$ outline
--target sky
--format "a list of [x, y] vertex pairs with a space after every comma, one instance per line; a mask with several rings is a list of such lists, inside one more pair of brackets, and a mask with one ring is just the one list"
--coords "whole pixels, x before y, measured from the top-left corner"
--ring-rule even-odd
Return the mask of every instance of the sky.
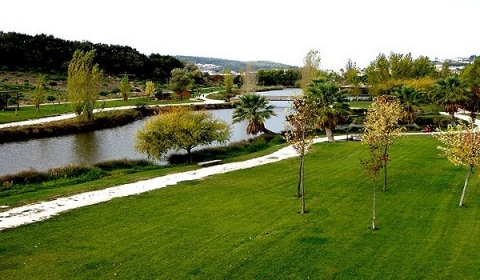
[[0, 31], [22, 33], [31, 35], [46, 34], [62, 39], [131, 46], [143, 54], [179, 55], [211, 57], [244, 61], [266, 60], [296, 66], [302, 66], [304, 57], [310, 49], [320, 51], [321, 68], [336, 70], [342, 69], [350, 58], [360, 68], [367, 67], [381, 52], [387, 55], [392, 52], [404, 54], [411, 53], [414, 59], [421, 55], [440, 59], [480, 55], [480, 0], [282, 0], [168, 0], [164, 1], [146, 0], [127, 1], [123, 0], [84, 0], [80, 1], [50, 0], [14, 0], [1, 3]]

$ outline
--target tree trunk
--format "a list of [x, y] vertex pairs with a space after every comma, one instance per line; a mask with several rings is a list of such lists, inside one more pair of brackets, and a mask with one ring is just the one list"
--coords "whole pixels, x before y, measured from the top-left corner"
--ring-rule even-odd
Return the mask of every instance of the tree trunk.
[[372, 205], [372, 231], [375, 231], [376, 229], [375, 225], [376, 213], [375, 211], [376, 207], [376, 187], [375, 189], [376, 175], [373, 180], [372, 195], [373, 202]]
[[385, 163], [384, 168], [384, 181], [383, 188], [383, 192], [386, 192], [387, 190], [387, 163]]
[[304, 161], [304, 155], [300, 155], [300, 161], [298, 177], [298, 182], [297, 186], [296, 197], [300, 197], [301, 196], [301, 192], [300, 194], [302, 188], [303, 180]]
[[466, 190], [470, 175], [471, 174], [473, 170], [473, 166], [470, 166], [468, 172], [467, 171], [467, 176], [464, 184], [464, 188], [463, 188], [460, 201], [458, 206], [461, 207], [463, 206], [464, 197], [466, 192]]
[[450, 121], [452, 126], [453, 126], [457, 125], [455, 123], [455, 115], [454, 117], [455, 113], [456, 112], [452, 112], [451, 114], [450, 112]]
[[304, 168], [302, 168], [301, 174], [302, 180], [301, 179], [302, 184], [301, 182], [302, 195], [301, 193], [302, 197], [302, 205], [301, 214], [305, 214], [305, 207], [306, 209], [305, 200], [305, 195], [304, 178]]
[[329, 128], [325, 128], [326, 135], [329, 142], [334, 142], [334, 138], [332, 130]]
[[189, 163], [192, 164], [193, 163], [193, 159], [191, 149], [187, 149], [188, 159], [189, 157]]

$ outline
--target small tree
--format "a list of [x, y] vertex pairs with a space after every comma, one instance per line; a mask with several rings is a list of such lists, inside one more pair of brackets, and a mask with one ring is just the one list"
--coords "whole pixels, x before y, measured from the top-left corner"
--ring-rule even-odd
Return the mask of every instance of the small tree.
[[151, 81], [147, 81], [146, 83], [145, 90], [145, 94], [147, 98], [149, 98], [154, 94], [156, 90], [155, 88], [155, 84]]
[[394, 140], [400, 137], [402, 129], [397, 127], [398, 122], [401, 118], [402, 110], [397, 101], [391, 97], [385, 96], [379, 96], [369, 107], [365, 122], [365, 131], [362, 137], [362, 143], [369, 145], [369, 158], [360, 161], [363, 166], [366, 173], [370, 175], [372, 179], [372, 230], [375, 230], [376, 208], [376, 179], [381, 168], [384, 168], [384, 182], [383, 191], [386, 191], [387, 181], [387, 164], [389, 160], [388, 151], [389, 147], [393, 144]]
[[179, 94], [181, 100], [183, 97], [182, 93], [192, 88], [194, 84], [194, 80], [188, 70], [183, 68], [176, 68], [171, 71], [172, 78], [171, 76], [169, 87], [173, 92]]
[[242, 77], [241, 75], [243, 93], [247, 94], [248, 93], [254, 93], [256, 92], [257, 78], [257, 73], [255, 72], [251, 63], [247, 63], [246, 69], [243, 72]]
[[470, 175], [479, 164], [480, 162], [480, 135], [477, 127], [470, 123], [469, 125], [460, 124], [454, 127], [450, 125], [449, 126], [446, 132], [441, 132], [437, 135], [432, 135], [442, 142], [444, 146], [437, 147], [443, 152], [442, 156], [447, 157], [448, 160], [455, 165], [460, 165], [469, 167], [467, 173], [459, 204], [459, 207], [463, 206], [464, 199]]
[[47, 101], [52, 103], [53, 107], [54, 111], [55, 109], [55, 103], [54, 103], [57, 99], [54, 95], [50, 95], [48, 96], [47, 97]]
[[40, 104], [41, 104], [44, 98], [45, 92], [45, 85], [44, 87], [45, 81], [45, 76], [43, 75], [39, 75], [37, 79], [37, 82], [35, 88], [33, 92], [33, 96], [32, 100], [35, 106], [36, 110], [36, 112], [38, 112], [40, 108]]
[[301, 214], [304, 214], [306, 209], [305, 200], [304, 173], [304, 168], [305, 156], [313, 142], [314, 133], [312, 133], [315, 129], [316, 122], [315, 121], [315, 111], [311, 102], [302, 95], [296, 95], [291, 105], [292, 112], [287, 113], [287, 121], [285, 125], [286, 131], [285, 133], [287, 141], [291, 144], [300, 156], [297, 188], [296, 195], [298, 197], [302, 196], [302, 201]]
[[128, 76], [125, 74], [120, 82], [120, 84], [119, 88], [124, 102], [127, 102], [128, 100], [128, 95], [129, 95], [131, 91], [131, 87], [129, 81]]
[[388, 96], [378, 96], [368, 109], [365, 121], [365, 130], [362, 137], [362, 142], [367, 145], [372, 149], [377, 150], [372, 155], [379, 157], [382, 164], [381, 166], [384, 170], [384, 178], [383, 191], [387, 191], [387, 166], [389, 159], [388, 150], [395, 140], [400, 137], [403, 127], [398, 127], [398, 123], [402, 116], [402, 109], [395, 98]]
[[212, 113], [203, 111], [197, 112], [192, 111], [182, 106], [172, 108], [169, 113], [161, 114], [152, 118], [137, 132], [135, 142], [135, 149], [142, 153], [146, 153], [150, 158], [159, 159], [171, 149], [177, 150], [185, 150], [188, 154], [190, 163], [194, 162], [191, 154], [192, 149], [201, 145], [209, 145], [214, 142], [225, 143], [230, 137], [231, 132], [230, 127], [226, 122], [214, 118]]
[[228, 94], [232, 93], [233, 86], [234, 82], [234, 78], [232, 72], [231, 74], [231, 70], [227, 69], [223, 71], [223, 77], [225, 89], [226, 93]]
[[241, 95], [239, 101], [235, 103], [235, 108], [232, 114], [232, 119], [233, 123], [238, 123], [244, 121], [248, 121], [247, 128], [247, 134], [255, 135], [261, 132], [268, 134], [273, 134], [273, 132], [269, 130], [265, 127], [265, 122], [270, 118], [277, 115], [274, 111], [274, 105], [269, 103], [265, 96], [250, 93]]

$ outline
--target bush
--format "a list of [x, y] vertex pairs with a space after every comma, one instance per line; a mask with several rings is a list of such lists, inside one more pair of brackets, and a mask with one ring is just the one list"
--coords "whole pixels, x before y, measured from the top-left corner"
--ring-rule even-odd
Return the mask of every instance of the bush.
[[[247, 154], [263, 150], [269, 147], [284, 143], [286, 142], [281, 135], [273, 134], [263, 134], [255, 138], [234, 142], [233, 142], [226, 146], [210, 147], [198, 150], [192, 152], [192, 157], [194, 162], [199, 162], [220, 159], [224, 159]], [[179, 154], [171, 154], [166, 160], [171, 164], [187, 164], [189, 161], [187, 153], [181, 153]]]
[[147, 166], [154, 166], [150, 161], [146, 160], [135, 160], [121, 159], [117, 159], [119, 160], [114, 160], [106, 161], [95, 164], [93, 165], [105, 171], [109, 171], [121, 169], [129, 169], [140, 166], [144, 167]]

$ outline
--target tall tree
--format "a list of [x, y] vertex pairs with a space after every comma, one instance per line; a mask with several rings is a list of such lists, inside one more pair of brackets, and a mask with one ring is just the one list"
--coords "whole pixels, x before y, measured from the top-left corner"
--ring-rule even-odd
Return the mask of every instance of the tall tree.
[[340, 91], [337, 85], [327, 81], [323, 78], [314, 79], [312, 83], [307, 86], [307, 91], [305, 95], [316, 104], [316, 118], [319, 128], [325, 131], [329, 142], [334, 142], [333, 130], [337, 127], [338, 123], [346, 119], [350, 113], [350, 109], [347, 100], [346, 95]]
[[76, 115], [81, 116], [89, 120], [93, 119], [93, 112], [96, 101], [98, 97], [99, 85], [99, 81], [101, 73], [97, 64], [93, 65], [93, 60], [95, 53], [94, 51], [84, 52], [77, 49], [74, 54], [68, 68], [67, 92], [69, 100]]
[[45, 76], [43, 75], [39, 75], [37, 79], [36, 85], [34, 90], [33, 93], [32, 100], [35, 106], [36, 110], [36, 112], [38, 112], [40, 108], [40, 104], [43, 102], [45, 95]]
[[230, 69], [226, 69], [224, 70], [223, 71], [223, 79], [225, 88], [225, 92], [228, 94], [231, 94], [232, 92], [234, 81], [234, 77]]
[[321, 64], [320, 52], [317, 50], [311, 50], [305, 55], [303, 66], [301, 70], [301, 77], [300, 84], [302, 89], [304, 93], [306, 93], [308, 89], [308, 85], [316, 78], [319, 76], [320, 72], [320, 62]]
[[292, 145], [299, 155], [300, 157], [297, 188], [296, 195], [298, 197], [302, 197], [302, 201], [301, 214], [304, 214], [306, 209], [305, 200], [304, 172], [305, 160], [305, 155], [312, 145], [314, 136], [313, 132], [315, 129], [316, 124], [315, 119], [315, 110], [314, 106], [309, 99], [302, 95], [296, 95], [291, 105], [292, 110], [287, 115], [287, 121], [285, 125], [286, 131], [285, 135], [288, 142]]
[[450, 76], [443, 79], [438, 80], [434, 89], [436, 97], [436, 103], [444, 108], [444, 109], [450, 116], [450, 121], [452, 126], [455, 126], [455, 114], [463, 103], [468, 100], [466, 93], [465, 88], [458, 76]]
[[225, 143], [230, 137], [231, 131], [229, 125], [224, 121], [214, 118], [213, 114], [205, 111], [196, 112], [182, 106], [177, 106], [167, 113], [159, 115], [147, 121], [143, 127], [137, 133], [135, 139], [135, 149], [142, 153], [146, 153], [150, 158], [159, 159], [171, 149], [178, 150], [185, 150], [188, 154], [190, 162], [193, 163], [192, 153], [192, 149], [201, 145], [209, 145], [214, 142]]
[[437, 147], [443, 151], [443, 156], [447, 157], [448, 160], [455, 165], [460, 165], [469, 167], [467, 173], [459, 204], [459, 207], [463, 206], [465, 194], [470, 176], [473, 172], [480, 162], [480, 136], [477, 126], [476, 128], [471, 122], [468, 126], [461, 124], [454, 127], [450, 125], [446, 132], [441, 132], [437, 135], [432, 135], [445, 145]]
[[397, 127], [398, 121], [400, 120], [402, 111], [400, 105], [394, 98], [387, 96], [378, 96], [368, 109], [365, 121], [365, 130], [362, 137], [362, 144], [369, 145], [369, 157], [360, 161], [366, 171], [372, 178], [372, 230], [376, 229], [375, 225], [376, 215], [376, 178], [381, 168], [384, 168], [384, 178], [383, 191], [387, 190], [387, 164], [389, 160], [389, 156], [388, 151], [390, 147], [401, 134], [402, 128]]
[[[368, 109], [365, 121], [365, 129], [362, 138], [362, 142], [368, 145], [371, 150], [372, 148], [371, 154], [379, 157], [381, 162], [381, 166], [384, 170], [384, 178], [383, 191], [387, 191], [387, 165], [390, 159], [388, 153], [389, 149], [397, 138], [401, 136], [402, 127], [398, 127], [398, 123], [402, 116], [402, 109], [398, 101], [394, 97], [388, 96], [378, 96]], [[372, 162], [377, 165], [377, 158]]]
[[274, 133], [273, 132], [265, 128], [265, 121], [272, 117], [277, 115], [273, 110], [274, 106], [270, 104], [265, 97], [258, 94], [243, 94], [239, 96], [240, 100], [235, 103], [235, 108], [232, 114], [232, 119], [233, 123], [238, 123], [244, 121], [248, 121], [247, 128], [247, 134], [255, 135], [261, 132], [268, 134]]
[[126, 75], [128, 74], [124, 74], [123, 78], [121, 79], [119, 88], [124, 102], [126, 102], [128, 101], [128, 97], [131, 92], [131, 88], [128, 76]]

